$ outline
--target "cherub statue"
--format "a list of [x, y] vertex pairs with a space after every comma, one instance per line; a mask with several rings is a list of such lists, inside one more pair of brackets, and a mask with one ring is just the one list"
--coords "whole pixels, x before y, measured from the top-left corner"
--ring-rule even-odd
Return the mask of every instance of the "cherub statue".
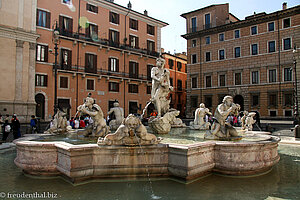
[[215, 112], [214, 117], [214, 122], [211, 128], [211, 130], [206, 133], [205, 138], [210, 139], [217, 139], [224, 138], [235, 137], [239, 136], [237, 130], [229, 123], [225, 121], [230, 114], [237, 115], [240, 109], [240, 107], [238, 104], [234, 104], [233, 102], [233, 98], [230, 96], [225, 96], [221, 104], [219, 104]]
[[146, 127], [141, 123], [140, 119], [132, 114], [130, 114], [124, 119], [122, 123], [118, 128], [115, 133], [106, 135], [104, 138], [99, 138], [98, 141], [98, 145], [128, 145], [132, 146], [139, 145], [148, 145], [155, 144], [159, 143], [160, 139], [157, 139], [155, 135], [148, 133]]
[[58, 134], [65, 133], [67, 130], [67, 121], [66, 116], [67, 114], [59, 109], [58, 109], [55, 115], [54, 114], [54, 119], [52, 121], [52, 126], [47, 130], [43, 133], [54, 134]]
[[203, 121], [206, 114], [211, 115], [212, 115], [208, 108], [206, 108], [204, 103], [202, 103], [198, 106], [200, 107], [196, 109], [195, 114], [194, 122], [191, 122], [190, 127], [191, 125], [191, 129], [202, 129], [207, 130], [211, 124], [208, 122]]
[[94, 99], [88, 96], [86, 99], [84, 104], [79, 106], [78, 107], [77, 109], [80, 113], [89, 115], [92, 118], [93, 122], [92, 124], [89, 124], [83, 132], [85, 136], [89, 136], [90, 135], [92, 136], [103, 137], [107, 134], [109, 133], [109, 128], [106, 124], [106, 121], [105, 121], [103, 112], [99, 105], [95, 104], [94, 103]]
[[253, 117], [257, 114], [254, 112], [250, 112], [247, 116], [245, 120], [245, 128], [243, 129], [246, 129], [247, 127], [248, 131], [252, 131], [253, 129], [253, 125], [256, 121], [256, 119], [255, 121]]

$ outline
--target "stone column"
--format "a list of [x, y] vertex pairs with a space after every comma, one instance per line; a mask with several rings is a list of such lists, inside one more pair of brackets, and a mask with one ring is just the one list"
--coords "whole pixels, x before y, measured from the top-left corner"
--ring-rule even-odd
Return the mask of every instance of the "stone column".
[[18, 40], [16, 40], [16, 58], [15, 75], [15, 101], [22, 101], [22, 80], [23, 62], [23, 49], [24, 41]]
[[33, 103], [35, 102], [35, 61], [36, 43], [29, 43], [30, 47], [29, 48], [29, 62], [28, 79], [28, 102]]

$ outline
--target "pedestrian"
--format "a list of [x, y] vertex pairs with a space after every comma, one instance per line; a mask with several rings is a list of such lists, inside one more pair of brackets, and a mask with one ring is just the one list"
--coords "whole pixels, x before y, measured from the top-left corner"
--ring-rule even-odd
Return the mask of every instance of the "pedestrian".
[[74, 128], [77, 129], [79, 128], [79, 121], [77, 116], [74, 123]]
[[86, 124], [85, 125], [84, 117], [81, 117], [80, 120], [79, 124], [79, 128], [85, 128]]
[[1, 126], [0, 131], [0, 135], [3, 131], [2, 128], [3, 130], [2, 126], [4, 123], [1, 113], [0, 116], [0, 128]]
[[20, 123], [18, 119], [17, 120], [17, 116], [18, 115], [14, 114], [11, 121], [12, 123], [12, 127], [13, 135], [14, 139], [19, 139], [17, 138], [21, 137], [20, 130]]
[[2, 126], [3, 131], [3, 135], [2, 140], [4, 142], [6, 142], [8, 136], [11, 131], [11, 127], [8, 120], [5, 120]]
[[75, 125], [74, 117], [70, 117], [72, 118], [69, 120], [70, 125], [72, 128], [73, 130]]
[[33, 116], [32, 114], [30, 122], [31, 132], [32, 134], [37, 133], [37, 121], [34, 114]]
[[88, 126], [89, 122], [89, 117], [87, 116], [84, 118], [85, 126]]

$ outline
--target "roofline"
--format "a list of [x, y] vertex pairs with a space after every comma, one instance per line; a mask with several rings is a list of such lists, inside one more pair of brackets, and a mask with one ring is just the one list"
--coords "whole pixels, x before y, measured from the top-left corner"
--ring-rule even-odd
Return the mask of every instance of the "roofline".
[[[156, 23], [160, 24], [163, 27], [169, 25], [168, 23], [162, 21], [141, 13], [133, 10], [130, 10], [130, 12], [131, 13], [133, 13], [142, 18], [153, 21]], [[91, 0], [86, 0], [87, 2], [91, 1], [89, 2], [93, 3], [93, 1], [108, 5], [109, 6], [114, 5], [112, 6], [118, 7], [118, 8], [126, 13], [129, 11], [129, 9], [128, 8], [123, 6], [116, 3], [105, 0], [97, 0], [89, 1]]]
[[229, 12], [230, 15], [239, 21], [242, 21], [240, 19], [231, 13]]
[[[300, 13], [300, 5], [298, 5], [288, 9], [276, 11], [262, 16], [258, 16], [250, 19], [246, 19], [231, 23], [218, 26], [208, 29], [204, 29], [200, 31], [192, 33], [188, 33], [180, 36], [186, 39], [190, 39], [200, 35], [208, 35], [217, 32], [221, 32], [247, 26], [265, 22], [266, 21], [270, 21], [278, 18], [279, 19], [284, 18]], [[219, 31], [216, 30], [220, 29], [219, 30]], [[256, 22], [259, 21], [261, 22]]]
[[214, 4], [207, 6], [203, 8], [198, 9], [196, 10], [181, 14], [180, 16], [184, 18], [185, 18], [185, 16], [192, 13], [197, 12], [201, 10], [202, 10], [215, 6], [217, 6], [229, 4], [230, 3], [225, 3], [223, 4]]
[[177, 58], [182, 60], [187, 61], [187, 59], [179, 57], [180, 56], [176, 56], [172, 54], [165, 52], [163, 52], [162, 55], [166, 54], [167, 55]]

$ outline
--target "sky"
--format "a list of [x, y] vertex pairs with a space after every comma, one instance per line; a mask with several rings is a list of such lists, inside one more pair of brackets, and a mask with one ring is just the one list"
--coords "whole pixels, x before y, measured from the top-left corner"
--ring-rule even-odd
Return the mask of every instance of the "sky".
[[[138, 12], [143, 13], [145, 9], [148, 11], [148, 15], [152, 17], [170, 24], [162, 29], [162, 48], [164, 48], [166, 52], [175, 53], [186, 52], [186, 40], [180, 36], [186, 33], [186, 23], [185, 19], [180, 16], [181, 14], [195, 10], [214, 4], [218, 4], [229, 3], [229, 12], [236, 16], [241, 20], [245, 19], [245, 17], [251, 15], [255, 12], [258, 13], [262, 12], [271, 13], [282, 9], [282, 3], [287, 1], [287, 7], [290, 8], [296, 6], [300, 4], [300, 0], [288, 0], [284, 1], [276, 0], [226, 0], [228, 1], [220, 0], [130, 0], [132, 5], [132, 9]], [[115, 0], [114, 2], [120, 5], [127, 7], [129, 0]]]

